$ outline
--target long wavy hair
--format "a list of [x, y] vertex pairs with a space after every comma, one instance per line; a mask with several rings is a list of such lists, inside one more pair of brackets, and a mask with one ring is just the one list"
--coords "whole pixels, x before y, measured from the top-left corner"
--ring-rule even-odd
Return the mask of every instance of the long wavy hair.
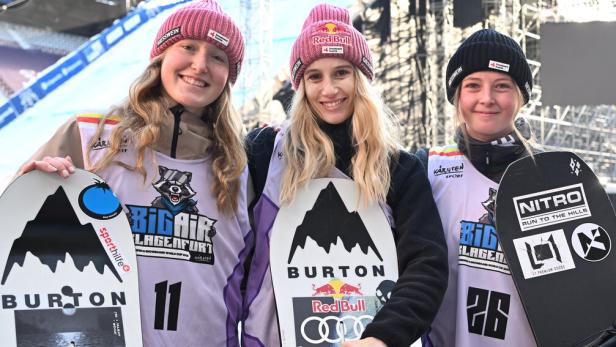
[[[390, 160], [396, 159], [400, 147], [394, 125], [396, 120], [392, 112], [384, 106], [380, 97], [363, 74], [354, 66], [353, 73], [355, 81], [354, 109], [351, 122], [352, 144], [355, 151], [351, 161], [353, 179], [359, 191], [359, 196], [362, 202], [385, 202], [391, 181]], [[281, 202], [292, 202], [298, 189], [307, 183], [310, 179], [327, 177], [335, 166], [336, 159], [332, 141], [320, 128], [318, 124], [319, 116], [311, 106], [306, 96], [304, 79], [302, 79], [293, 100], [290, 112], [291, 120], [285, 138], [283, 153], [287, 164], [284, 172], [280, 197]]]
[[[520, 109], [524, 106], [524, 97], [520, 89], [516, 83], [513, 83], [516, 93], [516, 97], [517, 101], [511, 126], [528, 154], [534, 159], [533, 152], [534, 154], [533, 148], [535, 148], [536, 144], [533, 138], [529, 139], [526, 139], [515, 126], [514, 121], [518, 117]], [[458, 127], [463, 135], [467, 149], [469, 146], [469, 136], [466, 127], [466, 123], [464, 119], [460, 103], [459, 101], [462, 87], [462, 83], [461, 82], [454, 94], [454, 106], [456, 114], [456, 122]]]
[[[161, 127], [165, 118], [172, 116], [169, 110], [170, 106], [163, 95], [163, 88], [160, 74], [162, 61], [164, 57], [164, 53], [152, 60], [145, 70], [130, 87], [128, 99], [121, 105], [111, 110], [108, 116], [120, 116], [120, 121], [113, 129], [110, 138], [110, 147], [103, 157], [92, 166], [87, 162], [90, 171], [97, 172], [110, 165], [118, 165], [132, 171], [140, 172], [145, 182], [147, 175], [144, 165], [146, 150], [159, 139]], [[218, 99], [204, 109], [204, 124], [210, 128], [213, 138], [210, 150], [214, 180], [211, 186], [211, 192], [216, 198], [218, 210], [227, 215], [237, 212], [238, 194], [241, 187], [240, 177], [247, 161], [243, 145], [244, 130], [239, 116], [232, 104], [230, 86], [228, 81]], [[115, 158], [129, 138], [137, 153], [137, 158], [134, 166], [120, 161]], [[96, 135], [88, 145], [88, 159], [94, 143], [103, 130], [105, 119], [101, 119]]]

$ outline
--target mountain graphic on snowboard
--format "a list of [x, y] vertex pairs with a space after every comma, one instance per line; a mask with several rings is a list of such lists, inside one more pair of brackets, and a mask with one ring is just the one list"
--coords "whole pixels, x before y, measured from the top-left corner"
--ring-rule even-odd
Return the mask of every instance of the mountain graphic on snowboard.
[[360, 246], [361, 251], [367, 255], [370, 248], [382, 262], [383, 260], [368, 232], [358, 212], [349, 212], [333, 183], [331, 181], [319, 194], [312, 209], [307, 211], [302, 222], [297, 228], [294, 235], [288, 260], [289, 265], [298, 247], [305, 248], [308, 237], [314, 240], [318, 246], [325, 250], [329, 254], [331, 247], [337, 243], [339, 237], [345, 249], [349, 252], [356, 246]]
[[15, 263], [22, 267], [28, 252], [39, 259], [41, 263], [47, 265], [51, 271], [55, 273], [59, 261], [65, 263], [67, 253], [71, 256], [76, 268], [82, 272], [91, 261], [96, 269], [102, 276], [105, 265], [110, 269], [117, 279], [122, 282], [121, 277], [111, 262], [97, 235], [96, 231], [90, 222], [84, 225], [80, 223], [66, 194], [61, 186], [53, 194], [48, 196], [35, 218], [27, 223], [20, 237], [14, 240], [4, 270], [1, 283], [4, 285]]

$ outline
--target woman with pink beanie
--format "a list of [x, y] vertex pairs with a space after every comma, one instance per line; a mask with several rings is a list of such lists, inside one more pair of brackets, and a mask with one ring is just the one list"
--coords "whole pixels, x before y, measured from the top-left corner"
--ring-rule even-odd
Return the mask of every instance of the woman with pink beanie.
[[[423, 167], [415, 156], [404, 151], [395, 136], [392, 115], [382, 103], [370, 83], [374, 75], [371, 54], [365, 39], [351, 24], [348, 10], [331, 5], [321, 4], [312, 9], [292, 50], [290, 64], [292, 84], [296, 92], [291, 109], [291, 123], [278, 132], [273, 128], [258, 129], [248, 134], [247, 149], [250, 172], [255, 192], [254, 208], [255, 254], [268, 254], [270, 233], [279, 211], [295, 199], [300, 189], [315, 178], [340, 177], [353, 180], [355, 189], [364, 202], [378, 203], [389, 218], [391, 230], [381, 232], [393, 233], [397, 252], [386, 256], [398, 258], [399, 278], [386, 302], [366, 327], [360, 339], [345, 342], [341, 336], [324, 336], [343, 347], [395, 347], [408, 346], [426, 332], [438, 309], [447, 285], [447, 252], [441, 223]], [[248, 346], [276, 346], [281, 344], [273, 296], [269, 262], [265, 256], [254, 256], [246, 290], [246, 307], [249, 311], [244, 326], [245, 341]]]
[[149, 65], [132, 86], [125, 102], [105, 115], [89, 114], [71, 118], [22, 168], [22, 173], [37, 169], [67, 177], [78, 167], [94, 171], [106, 180], [120, 200], [130, 222], [137, 253], [142, 331], [144, 346], [239, 346], [238, 325], [242, 317], [242, 297], [240, 287], [243, 278], [246, 259], [252, 240], [247, 214], [247, 174], [241, 122], [231, 103], [231, 87], [237, 79], [244, 53], [244, 42], [239, 28], [214, 0], [191, 2], [170, 15], [160, 27], [151, 48]]

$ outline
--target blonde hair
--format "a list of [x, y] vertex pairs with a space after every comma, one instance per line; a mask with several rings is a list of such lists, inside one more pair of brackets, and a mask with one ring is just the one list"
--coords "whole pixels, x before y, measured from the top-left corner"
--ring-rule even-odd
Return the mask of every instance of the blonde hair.
[[[517, 101], [511, 126], [528, 154], [533, 157], [533, 149], [535, 146], [535, 141], [532, 139], [526, 139], [515, 126], [514, 122], [524, 104], [524, 97], [519, 87], [516, 83], [512, 83], [515, 87]], [[462, 83], [459, 84], [454, 94], [454, 100], [453, 104], [455, 109], [457, 128], [459, 128], [463, 136], [467, 149], [469, 146], [469, 136], [466, 127], [466, 123], [463, 116], [459, 100], [460, 98]]]
[[[355, 150], [351, 163], [351, 172], [361, 200], [365, 202], [371, 201], [385, 202], [391, 181], [390, 168], [390, 160], [397, 157], [399, 146], [394, 126], [395, 118], [392, 112], [385, 108], [380, 98], [362, 73], [354, 66], [353, 71], [355, 82], [354, 108], [351, 125], [351, 143]], [[302, 79], [293, 100], [290, 112], [291, 120], [285, 139], [283, 151], [287, 165], [283, 176], [280, 202], [292, 202], [298, 189], [314, 178], [327, 177], [334, 168], [336, 160], [332, 141], [318, 126], [319, 117], [310, 105], [305, 92], [305, 83]]]
[[[163, 88], [160, 74], [164, 53], [152, 60], [145, 70], [130, 87], [128, 99], [120, 106], [113, 109], [108, 116], [117, 115], [121, 118], [120, 122], [114, 127], [110, 136], [110, 147], [103, 157], [89, 169], [93, 172], [97, 172], [110, 165], [118, 165], [132, 171], [138, 171], [146, 182], [147, 174], [144, 166], [145, 150], [159, 139], [161, 127], [165, 118], [170, 116], [169, 105], [162, 93]], [[231, 94], [229, 82], [227, 82], [220, 97], [204, 109], [204, 125], [210, 128], [213, 138], [210, 149], [214, 179], [211, 186], [211, 193], [215, 196], [218, 209], [225, 214], [231, 214], [237, 211], [238, 195], [241, 187], [240, 177], [247, 161], [243, 145], [243, 127], [240, 119], [231, 102]], [[114, 159], [129, 138], [137, 153], [137, 157], [134, 167]], [[97, 133], [88, 145], [87, 159], [94, 144], [103, 130], [105, 118], [99, 122]], [[85, 166], [90, 167], [89, 159]]]

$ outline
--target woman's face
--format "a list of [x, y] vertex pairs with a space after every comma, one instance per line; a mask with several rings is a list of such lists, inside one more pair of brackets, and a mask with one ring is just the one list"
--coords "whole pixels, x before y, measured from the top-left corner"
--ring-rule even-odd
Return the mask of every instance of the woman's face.
[[329, 124], [339, 124], [345, 121], [351, 117], [354, 111], [355, 89], [355, 78], [352, 64], [346, 60], [337, 58], [321, 58], [309, 65], [305, 72], [303, 77], [306, 95], [309, 103], [320, 119]]
[[166, 50], [161, 67], [161, 78], [165, 93], [174, 101], [182, 105], [189, 111], [196, 114], [200, 114], [202, 109], [216, 100], [221, 94], [227, 82], [229, 74], [229, 64], [227, 55], [220, 49], [213, 45], [201, 40], [184, 39], [175, 43]]
[[486, 71], [479, 71], [465, 77], [460, 86], [459, 100], [459, 109], [469, 135], [475, 139], [487, 142], [508, 135], [514, 128], [514, 119], [518, 110], [519, 98], [515, 83], [509, 75], [500, 72]]

